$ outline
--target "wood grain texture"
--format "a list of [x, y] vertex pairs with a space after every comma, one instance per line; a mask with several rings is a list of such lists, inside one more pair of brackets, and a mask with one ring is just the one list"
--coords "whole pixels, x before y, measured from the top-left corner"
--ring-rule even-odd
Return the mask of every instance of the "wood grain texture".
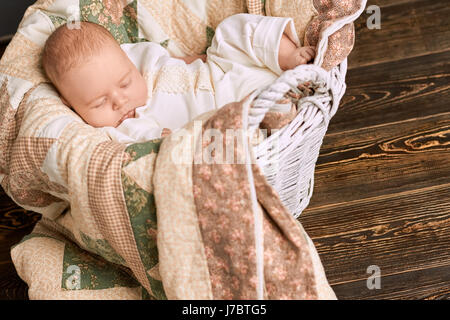
[[25, 282], [20, 279], [12, 263], [0, 264], [0, 300], [28, 300], [28, 287]]
[[369, 1], [367, 5], [374, 4], [380, 5], [381, 11], [381, 29], [367, 29], [367, 20], [370, 15], [365, 12], [355, 21], [356, 37], [354, 49], [349, 57], [349, 68], [352, 68], [392, 61], [445, 51], [450, 48], [450, 7], [447, 0], [424, 0], [420, 1]]
[[413, 190], [430, 186], [450, 183], [450, 112], [425, 118], [413, 119], [406, 121], [325, 136], [321, 151], [316, 167], [315, 180], [316, 189], [310, 203], [309, 208], [319, 207], [337, 203], [343, 203], [360, 199]]
[[450, 111], [450, 50], [442, 53], [407, 59], [365, 67], [353, 69], [348, 72], [347, 79], [347, 91], [336, 114], [331, 121], [327, 134], [364, 128], [379, 125], [383, 125], [389, 122], [397, 122], [443, 113]]
[[301, 215], [300, 219], [305, 229], [312, 239], [320, 255], [331, 284], [359, 280], [367, 278], [366, 271], [368, 266], [377, 265], [382, 269], [384, 274], [389, 274], [403, 272], [410, 270], [436, 267], [450, 264], [450, 207], [448, 203], [450, 196], [450, 184], [444, 185], [360, 200], [351, 202], [332, 205], [315, 209], [310, 208]]
[[368, 0], [367, 2], [367, 6], [365, 7], [368, 7], [372, 5], [376, 5], [380, 7], [381, 8], [385, 8], [391, 6], [396, 6], [400, 4], [402, 4], [409, 3], [407, 4], [412, 5], [416, 2], [421, 1], [423, 0]]
[[[450, 51], [444, 52], [351, 69], [347, 78], [348, 89], [340, 109], [332, 121], [323, 143], [316, 168], [314, 193], [309, 206], [299, 219], [317, 247], [329, 280], [339, 299], [450, 299], [450, 280], [448, 276], [450, 261], [450, 116], [449, 64]], [[366, 283], [368, 276], [366, 268], [374, 264], [381, 268], [383, 285], [381, 290], [368, 290]]]
[[[367, 279], [333, 285], [333, 288], [338, 298], [342, 300], [350, 299], [355, 300], [359, 300], [363, 297], [366, 299], [392, 299], [415, 300], [450, 300], [450, 294], [448, 286], [450, 282], [450, 266], [445, 266], [388, 275], [384, 275], [382, 269], [380, 279], [380, 288], [369, 289], [367, 285]], [[368, 272], [365, 277], [369, 277], [374, 273]], [[409, 284], [414, 283], [416, 284], [413, 286]]]
[[[328, 278], [339, 299], [450, 299], [450, 65], [448, 3], [444, 1], [379, 1], [368, 1], [382, 8], [382, 30], [368, 30], [365, 25], [366, 15], [361, 17], [356, 25], [357, 35], [355, 49], [349, 58], [349, 70], [347, 76], [347, 91], [324, 139], [316, 167], [314, 193], [309, 206], [302, 214], [299, 219], [317, 247]], [[367, 269], [372, 264], [381, 268], [381, 290], [367, 289]]]
[[[35, 223], [35, 219], [33, 223], [28, 222], [23, 226], [15, 228], [4, 228], [0, 224], [0, 300], [21, 299], [27, 299], [28, 297], [27, 293], [28, 287], [26, 283], [22, 281], [17, 274], [11, 259], [10, 252], [10, 248], [21, 240], [26, 235], [30, 233]], [[4, 197], [0, 196], [2, 200], [0, 203], [5, 204]], [[2, 214], [6, 211], [2, 211], [4, 206], [0, 211]], [[4, 195], [3, 191], [0, 187], [1, 192], [0, 193]]]

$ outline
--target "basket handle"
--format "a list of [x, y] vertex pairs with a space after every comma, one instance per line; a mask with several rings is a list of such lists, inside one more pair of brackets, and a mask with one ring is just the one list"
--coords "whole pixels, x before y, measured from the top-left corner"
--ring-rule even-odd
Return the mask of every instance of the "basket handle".
[[[317, 66], [309, 64], [310, 65], [302, 65], [298, 66], [294, 69], [286, 71], [274, 82], [269, 86], [259, 90], [253, 94], [256, 97], [250, 107], [248, 115], [248, 124], [251, 131], [256, 130], [264, 118], [267, 112], [271, 111], [280, 111], [280, 105], [275, 102], [281, 100], [286, 93], [293, 88], [296, 88], [299, 83], [308, 81], [319, 82], [323, 82], [327, 91], [329, 90], [331, 81], [330, 77], [331, 73], [326, 72], [325, 70]], [[308, 98], [314, 101], [314, 96]]]

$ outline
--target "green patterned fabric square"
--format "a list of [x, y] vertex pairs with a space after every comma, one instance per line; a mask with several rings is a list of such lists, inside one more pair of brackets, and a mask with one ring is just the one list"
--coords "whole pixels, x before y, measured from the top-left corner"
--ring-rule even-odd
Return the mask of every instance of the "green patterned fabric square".
[[88, 236], [82, 232], [80, 232], [80, 236], [82, 241], [87, 248], [106, 259], [106, 260], [116, 264], [127, 266], [125, 260], [118, 254], [115, 251], [108, 242], [107, 240], [103, 239], [93, 239]]
[[155, 139], [147, 142], [139, 143], [132, 144], [127, 147], [125, 151], [130, 157], [128, 161], [123, 164], [123, 167], [127, 166], [130, 162], [138, 160], [138, 159], [151, 153], [158, 153], [162, 140], [162, 138], [158, 138], [160, 139]]
[[123, 8], [123, 1], [113, 1], [109, 0], [105, 1], [97, 0], [80, 0], [80, 13], [82, 21], [87, 21], [96, 23], [108, 29], [110, 32], [120, 44], [127, 43], [134, 43], [148, 40], [137, 37], [138, 36], [137, 5], [137, 0], [135, 0]]
[[[147, 272], [147, 277], [149, 281], [152, 292], [151, 297], [159, 300], [167, 298], [161, 281], [151, 276], [153, 267], [154, 269], [158, 263], [158, 253], [156, 240], [157, 230], [157, 221], [155, 200], [153, 194], [149, 193], [138, 185], [122, 170], [122, 186], [127, 209], [139, 254], [142, 262]], [[146, 142], [133, 144], [127, 147], [125, 151], [129, 156], [130, 159], [123, 164], [124, 167], [144, 156], [154, 153], [158, 153], [162, 139], [158, 139]]]
[[48, 15], [48, 16], [54, 25], [56, 29], [57, 28], [62, 25], [68, 22], [66, 18], [54, 15]]
[[130, 288], [137, 287], [141, 285], [129, 274], [120, 267], [106, 261], [99, 257], [93, 255], [73, 244], [65, 243], [64, 252], [62, 276], [62, 280], [61, 287], [66, 290], [97, 290], [118, 287], [126, 287]]

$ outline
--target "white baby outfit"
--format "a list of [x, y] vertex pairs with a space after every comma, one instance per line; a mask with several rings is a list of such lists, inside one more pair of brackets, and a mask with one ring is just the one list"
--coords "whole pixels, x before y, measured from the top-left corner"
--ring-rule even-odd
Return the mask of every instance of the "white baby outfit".
[[161, 137], [162, 128], [168, 128], [174, 131], [205, 112], [217, 109], [228, 103], [241, 100], [256, 89], [263, 87], [273, 82], [282, 72], [278, 63], [278, 49], [283, 32], [286, 27], [286, 35], [299, 47], [300, 43], [291, 18], [270, 17], [246, 14], [238, 14], [227, 18], [217, 26], [211, 45], [208, 49], [206, 64], [199, 59], [188, 65], [182, 60], [170, 57], [168, 51], [156, 43], [144, 42], [133, 44], [124, 44], [120, 46], [145, 78], [148, 86], [149, 97], [145, 106], [136, 109], [136, 118], [125, 119], [117, 128], [109, 127], [103, 128], [112, 139], [126, 144], [147, 141]]

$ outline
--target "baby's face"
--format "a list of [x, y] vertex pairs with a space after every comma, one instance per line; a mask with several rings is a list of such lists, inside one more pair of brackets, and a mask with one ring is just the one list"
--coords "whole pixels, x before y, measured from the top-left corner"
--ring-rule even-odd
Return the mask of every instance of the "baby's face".
[[138, 107], [145, 105], [147, 100], [147, 86], [143, 77], [131, 61], [119, 47], [111, 44], [104, 47], [101, 52], [82, 65], [74, 67], [68, 72], [58, 81], [57, 86], [65, 102], [70, 106], [89, 124], [94, 127], [103, 127], [108, 126], [117, 127], [123, 120], [135, 116], [134, 110]]

